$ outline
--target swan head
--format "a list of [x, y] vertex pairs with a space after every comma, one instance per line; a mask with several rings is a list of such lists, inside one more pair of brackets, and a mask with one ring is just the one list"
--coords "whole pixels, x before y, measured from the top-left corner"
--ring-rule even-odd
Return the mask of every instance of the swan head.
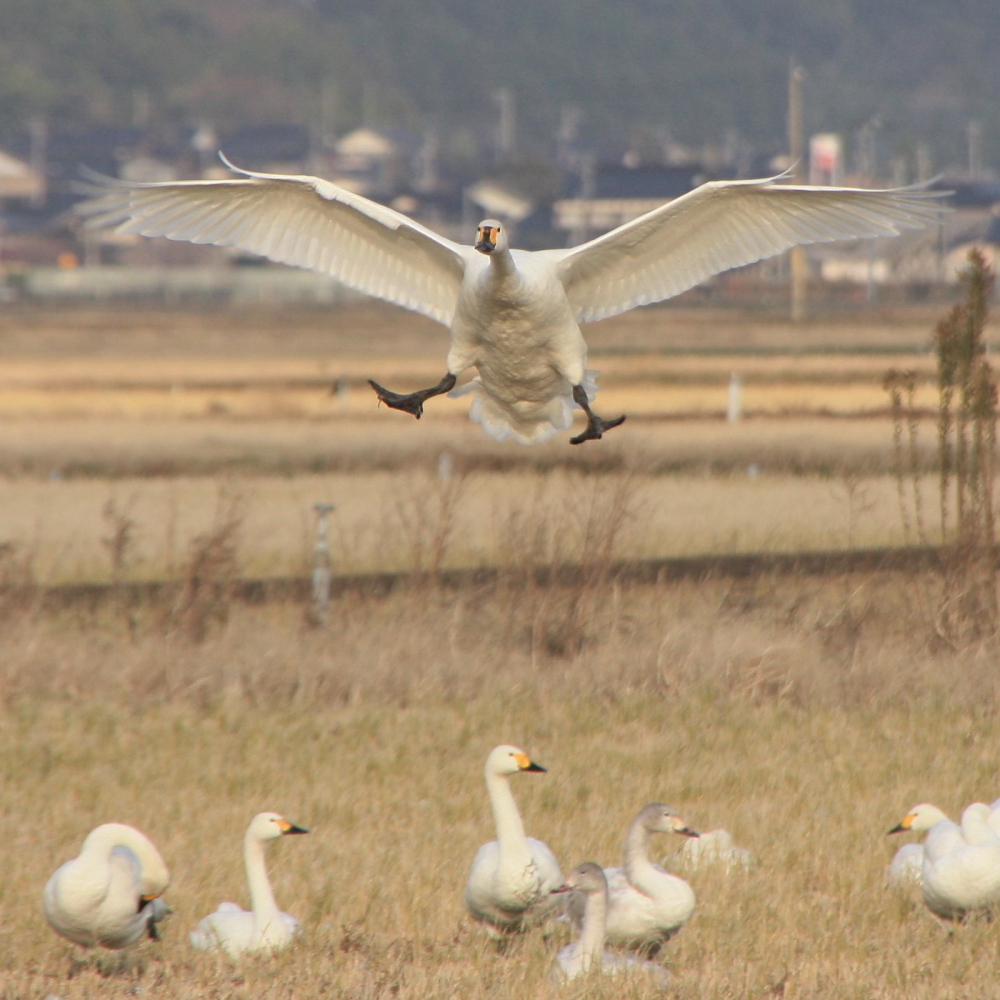
[[947, 816], [937, 807], [929, 803], [921, 803], [910, 810], [901, 822], [888, 831], [888, 835], [909, 831], [916, 832], [925, 832], [942, 820], [946, 820]]
[[526, 752], [516, 746], [508, 745], [501, 745], [494, 748], [488, 756], [486, 764], [487, 775], [509, 776], [523, 771], [532, 772], [545, 772], [546, 768], [534, 762]]
[[505, 229], [497, 219], [485, 219], [478, 224], [477, 235], [474, 249], [487, 256], [499, 250], [507, 249], [506, 233]]
[[264, 841], [279, 838], [286, 835], [308, 833], [308, 830], [291, 822], [276, 812], [263, 812], [256, 815], [251, 822], [247, 830], [247, 836], [253, 839]]
[[603, 870], [599, 864], [592, 862], [585, 862], [572, 870], [561, 885], [551, 890], [551, 894], [578, 891], [588, 894], [602, 892], [606, 893], [608, 888], [606, 877]]
[[687, 822], [670, 807], [662, 803], [650, 803], [641, 810], [637, 819], [650, 832], [663, 832], [674, 833], [689, 837], [699, 837], [699, 833], [688, 826]]

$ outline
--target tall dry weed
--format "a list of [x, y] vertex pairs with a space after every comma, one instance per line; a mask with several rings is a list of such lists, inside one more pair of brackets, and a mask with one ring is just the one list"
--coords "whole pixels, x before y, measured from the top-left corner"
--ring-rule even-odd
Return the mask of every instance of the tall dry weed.
[[[938, 390], [937, 433], [938, 515], [941, 556], [937, 593], [918, 595], [939, 637], [958, 646], [985, 639], [994, 640], [1000, 633], [1000, 601], [998, 597], [996, 499], [998, 395], [996, 376], [987, 356], [985, 330], [995, 276], [981, 251], [971, 250], [967, 269], [960, 275], [965, 297], [936, 326], [934, 336]], [[922, 471], [917, 444], [918, 415], [914, 402], [916, 379], [914, 372], [888, 371], [883, 382], [889, 394], [894, 424], [896, 476], [900, 510], [905, 534], [926, 545], [929, 540], [921, 500]]]
[[546, 494], [554, 488], [551, 480], [541, 481], [535, 492], [508, 512], [501, 547], [506, 556], [497, 587], [502, 611], [502, 627], [509, 640], [526, 645], [533, 657], [564, 658], [574, 656], [615, 618], [619, 600], [615, 572], [622, 564], [622, 542], [637, 513], [636, 484], [631, 472], [615, 476], [577, 476], [560, 482], [561, 495], [557, 504], [546, 503]]
[[187, 563], [182, 568], [181, 587], [176, 601], [166, 609], [162, 626], [168, 631], [179, 630], [197, 642], [203, 641], [212, 629], [228, 621], [236, 588], [240, 578], [239, 557], [240, 534], [245, 516], [245, 498], [238, 492], [224, 491], [219, 494], [212, 524], [208, 530], [194, 538], [190, 545]]

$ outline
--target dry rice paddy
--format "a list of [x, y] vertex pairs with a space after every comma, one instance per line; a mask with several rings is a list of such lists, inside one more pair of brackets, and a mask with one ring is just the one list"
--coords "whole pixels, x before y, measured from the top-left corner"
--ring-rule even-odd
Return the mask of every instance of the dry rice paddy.
[[[493, 445], [463, 418], [464, 402], [434, 406], [420, 423], [374, 407], [363, 378], [414, 385], [437, 375], [443, 339], [430, 325], [389, 311], [332, 314], [8, 313], [0, 321], [0, 584], [177, 577], [189, 586], [187, 608], [110, 600], [52, 610], [0, 596], [0, 759], [5, 777], [0, 837], [8, 852], [0, 877], [0, 997], [495, 998], [649, 996], [641, 983], [590, 983], [560, 991], [547, 980], [552, 957], [568, 933], [532, 934], [500, 953], [464, 918], [460, 890], [475, 847], [493, 836], [480, 771], [495, 742], [519, 742], [550, 769], [515, 781], [527, 832], [548, 842], [567, 869], [581, 860], [616, 861], [625, 824], [646, 801], [668, 801], [696, 827], [726, 826], [759, 860], [747, 874], [692, 873], [699, 903], [693, 920], [662, 954], [676, 998], [956, 998], [994, 996], [1000, 967], [995, 925], [984, 920], [943, 929], [915, 897], [888, 893], [883, 870], [896, 844], [884, 835], [916, 801], [931, 800], [953, 814], [969, 801], [1000, 796], [995, 735], [998, 682], [995, 639], [950, 646], [934, 619], [947, 597], [941, 577], [883, 573], [628, 585], [607, 574], [611, 559], [677, 554], [841, 548], [904, 543], [881, 376], [888, 365], [931, 371], [925, 353], [932, 313], [817, 321], [801, 332], [780, 320], [697, 310], [646, 310], [592, 332], [605, 409], [626, 408], [634, 418], [599, 444], [571, 450], [564, 438], [537, 449]], [[160, 847], [173, 873], [164, 939], [122, 955], [88, 956], [53, 935], [39, 912], [42, 885], [94, 824], [113, 819], [140, 825]], [[238, 511], [238, 572], [272, 577], [307, 570], [313, 541], [312, 503], [332, 499], [335, 567], [349, 571], [578, 560], [587, 569], [576, 588], [500, 580], [453, 591], [423, 575], [391, 593], [355, 591], [334, 602], [328, 627], [309, 625], [303, 607], [277, 601], [246, 607], [211, 589], [211, 565], [193, 591], [194, 559], [227, 511]], [[277, 899], [306, 925], [302, 940], [280, 956], [235, 964], [190, 950], [186, 932], [223, 898], [247, 903], [238, 845], [247, 820], [259, 809], [278, 809], [313, 831], [269, 853]], [[733, 426], [720, 419], [732, 371], [744, 376], [748, 418]]]

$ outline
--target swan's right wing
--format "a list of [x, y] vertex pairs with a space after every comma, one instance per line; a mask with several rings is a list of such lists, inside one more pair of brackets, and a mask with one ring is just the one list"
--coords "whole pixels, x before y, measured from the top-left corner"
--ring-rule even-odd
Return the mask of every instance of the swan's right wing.
[[325, 273], [354, 289], [431, 317], [447, 325], [451, 323], [467, 258], [474, 256], [474, 251], [448, 240], [398, 212], [323, 179], [306, 175], [281, 175], [238, 170], [242, 177], [217, 180], [135, 183], [94, 176], [84, 188], [93, 196], [76, 206], [91, 227], [113, 227], [121, 233], [240, 248], [275, 261]]

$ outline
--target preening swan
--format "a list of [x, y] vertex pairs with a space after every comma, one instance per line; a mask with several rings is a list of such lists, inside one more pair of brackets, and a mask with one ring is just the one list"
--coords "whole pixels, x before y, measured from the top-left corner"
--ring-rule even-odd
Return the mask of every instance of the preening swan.
[[[891, 887], [902, 888], [921, 884], [924, 853], [923, 845], [916, 843], [909, 843], [900, 848], [893, 857], [887, 869], [887, 882]], [[925, 833], [939, 823], [943, 822], [951, 825], [956, 833], [959, 829], [938, 807], [928, 803], [921, 803], [910, 810], [901, 822], [888, 831], [888, 836], [903, 832]]]
[[544, 919], [558, 909], [558, 902], [550, 897], [551, 890], [562, 884], [562, 874], [557, 860], [547, 845], [536, 839], [525, 836], [523, 824], [509, 786], [509, 776], [523, 772], [544, 772], [545, 768], [537, 764], [520, 748], [501, 744], [488, 754], [485, 769], [485, 780], [498, 838], [483, 845], [475, 855], [465, 888], [464, 901], [471, 916], [484, 924], [493, 937], [524, 930], [530, 923]]
[[753, 857], [750, 851], [735, 845], [731, 834], [724, 829], [716, 829], [705, 832], [701, 831], [697, 837], [690, 837], [684, 841], [680, 851], [673, 856], [679, 866], [691, 871], [708, 867], [716, 867], [731, 871], [750, 869], [753, 863]]
[[554, 976], [558, 981], [567, 981], [598, 970], [604, 974], [634, 973], [650, 976], [658, 987], [666, 987], [669, 977], [667, 970], [656, 964], [633, 956], [617, 955], [604, 950], [608, 901], [608, 886], [604, 872], [597, 863], [587, 862], [574, 869], [562, 885], [552, 890], [555, 893], [572, 892], [583, 897], [584, 901], [580, 939], [562, 948], [555, 959]]
[[[667, 805], [652, 802], [641, 810], [629, 827], [624, 846], [624, 868], [604, 868], [608, 889], [607, 938], [610, 943], [654, 952], [690, 918], [695, 908], [695, 894], [687, 882], [652, 862], [649, 857], [650, 838], [653, 833], [669, 832], [691, 837], [700, 836]], [[583, 899], [575, 893], [568, 901], [567, 915], [579, 928], [583, 918]]]
[[583, 409], [588, 424], [570, 443], [598, 439], [625, 418], [603, 420], [590, 407], [597, 390], [579, 323], [608, 317], [674, 296], [717, 273], [775, 255], [796, 245], [850, 238], [887, 236], [934, 222], [941, 213], [932, 193], [910, 189], [868, 190], [783, 184], [780, 178], [710, 182], [602, 236], [575, 247], [531, 252], [509, 248], [506, 228], [493, 218], [480, 221], [472, 247], [455, 243], [398, 212], [317, 177], [251, 172], [224, 162], [240, 177], [230, 179], [143, 183], [94, 179], [91, 199], [78, 206], [94, 226], [115, 226], [120, 233], [236, 247], [280, 262], [320, 271], [355, 289], [431, 317], [450, 327], [451, 341], [444, 377], [432, 387], [402, 395], [370, 382], [381, 402], [419, 417], [428, 398], [451, 391], [462, 372], [475, 367], [479, 375], [457, 391], [474, 393], [469, 415], [492, 437], [536, 444], [571, 425], [574, 406]]
[[990, 807], [983, 803], [973, 803], [963, 811], [959, 836], [951, 823], [940, 822], [930, 830], [925, 841], [922, 880], [924, 902], [933, 913], [947, 919], [961, 919], [971, 912], [990, 909], [1000, 904], [1000, 839], [989, 824]]
[[303, 834], [309, 832], [274, 812], [262, 812], [255, 816], [248, 827], [244, 839], [244, 860], [251, 901], [251, 911], [245, 911], [232, 902], [223, 902], [215, 912], [202, 919], [190, 936], [191, 945], [200, 950], [221, 949], [234, 958], [246, 952], [275, 950], [286, 946], [299, 931], [301, 925], [294, 917], [278, 909], [265, 867], [264, 847], [267, 842], [286, 835]]
[[157, 924], [171, 912], [160, 897], [169, 884], [169, 872], [157, 849], [142, 832], [126, 824], [110, 823], [96, 827], [85, 839], [79, 856], [61, 866], [48, 881], [44, 893], [44, 912], [49, 923], [57, 933], [84, 947], [99, 946], [111, 949], [125, 948], [145, 936], [158, 940]]

